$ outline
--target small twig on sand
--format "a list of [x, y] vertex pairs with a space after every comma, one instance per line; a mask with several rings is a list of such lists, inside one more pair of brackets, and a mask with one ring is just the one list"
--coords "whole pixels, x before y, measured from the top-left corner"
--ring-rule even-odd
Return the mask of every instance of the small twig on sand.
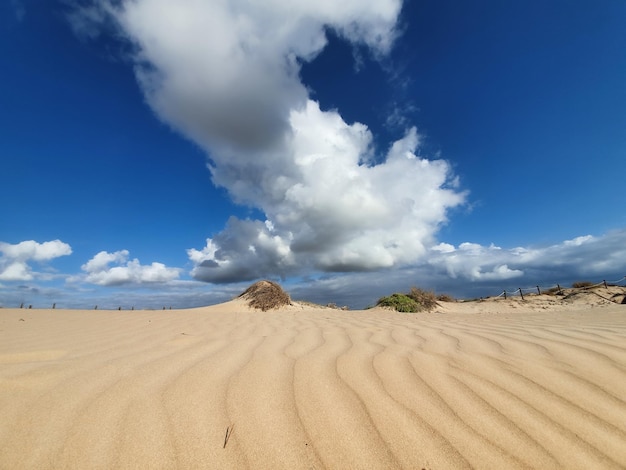
[[232, 434], [234, 428], [234, 424], [228, 427], [227, 427], [224, 441], [223, 448], [225, 448]]

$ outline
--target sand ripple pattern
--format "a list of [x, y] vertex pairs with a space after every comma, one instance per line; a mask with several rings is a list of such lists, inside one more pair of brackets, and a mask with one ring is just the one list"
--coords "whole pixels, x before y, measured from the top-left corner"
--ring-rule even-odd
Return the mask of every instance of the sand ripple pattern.
[[395, 469], [489, 468], [594, 469], [626, 468], [626, 307], [616, 306], [572, 312], [516, 312], [512, 314], [399, 314], [378, 310], [351, 312], [309, 308], [254, 313], [233, 302], [207, 308], [168, 312], [40, 311], [0, 310], [0, 469], [243, 469]]

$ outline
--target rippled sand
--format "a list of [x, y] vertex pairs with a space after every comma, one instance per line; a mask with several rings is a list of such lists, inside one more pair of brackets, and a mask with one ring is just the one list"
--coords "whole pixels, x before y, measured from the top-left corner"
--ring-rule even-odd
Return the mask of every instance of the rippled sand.
[[568, 309], [526, 309], [522, 303], [448, 304], [432, 314], [403, 314], [380, 310], [344, 311], [303, 306], [268, 312], [252, 311], [238, 300], [211, 307], [174, 311], [80, 311], [0, 309], [0, 469], [179, 468], [328, 469], [557, 468], [626, 468], [626, 306], [573, 306]]

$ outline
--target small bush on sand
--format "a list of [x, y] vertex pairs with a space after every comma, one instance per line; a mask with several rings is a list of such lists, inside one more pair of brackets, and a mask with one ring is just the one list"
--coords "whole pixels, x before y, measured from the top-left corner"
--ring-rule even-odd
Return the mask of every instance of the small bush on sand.
[[434, 292], [430, 291], [426, 291], [422, 289], [416, 287], [412, 287], [407, 295], [421, 306], [420, 310], [425, 310], [429, 311], [433, 309], [437, 306], [437, 298]]
[[405, 294], [399, 293], [394, 293], [392, 295], [380, 298], [377, 303], [377, 306], [388, 307], [392, 308], [399, 312], [413, 313], [418, 312], [422, 310], [419, 304], [413, 299]]
[[431, 311], [438, 305], [436, 300], [449, 301], [455, 301], [451, 296], [444, 295], [437, 297], [435, 293], [431, 291], [427, 291], [413, 286], [407, 294], [399, 293], [395, 293], [389, 296], [380, 298], [376, 305], [378, 306], [389, 307], [401, 312], [408, 312], [412, 313], [424, 311]]
[[593, 285], [593, 283], [588, 281], [576, 281], [578, 282], [574, 282], [572, 285], [573, 288], [580, 288], [589, 287]]
[[291, 300], [289, 296], [277, 283], [271, 281], [263, 280], [252, 285], [241, 294], [238, 296], [248, 301], [248, 306], [265, 311], [287, 305], [291, 305]]
[[455, 302], [457, 301], [455, 298], [448, 294], [438, 294], [436, 297], [437, 302], [438, 301], [449, 302]]

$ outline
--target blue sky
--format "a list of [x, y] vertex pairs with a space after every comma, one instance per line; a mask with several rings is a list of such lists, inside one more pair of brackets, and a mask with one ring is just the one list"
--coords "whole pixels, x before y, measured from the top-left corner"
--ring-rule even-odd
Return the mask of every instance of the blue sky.
[[416, 285], [465, 297], [498, 294], [503, 289], [581, 280], [618, 280], [626, 273], [626, 212], [623, 208], [626, 141], [626, 4], [620, 0], [527, 2], [382, 0], [374, 5], [292, 2], [289, 7], [255, 2], [75, 1], [11, 0], [0, 5], [0, 165], [0, 305], [91, 307], [190, 307], [227, 300], [261, 277], [279, 280], [295, 298], [365, 307], [382, 295]]

